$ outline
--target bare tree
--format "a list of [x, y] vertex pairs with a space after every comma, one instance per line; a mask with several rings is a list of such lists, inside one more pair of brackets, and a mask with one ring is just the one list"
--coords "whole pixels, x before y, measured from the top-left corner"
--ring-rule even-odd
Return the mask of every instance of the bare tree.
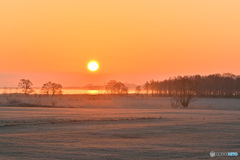
[[193, 98], [196, 93], [197, 86], [198, 84], [196, 80], [195, 82], [195, 79], [186, 76], [184, 77], [183, 77], [180, 76], [175, 79], [176, 81], [175, 86], [176, 84], [176, 93], [172, 96], [171, 101], [172, 108], [173, 107], [178, 107], [180, 105], [185, 108], [187, 108], [189, 104], [191, 99]]
[[146, 93], [148, 96], [150, 85], [148, 81], [144, 84], [143, 88], [144, 86], [144, 90], [146, 90]]
[[127, 94], [128, 93], [128, 89], [123, 83], [119, 82], [114, 86], [117, 90], [117, 94]]
[[141, 92], [141, 87], [142, 86], [138, 85], [135, 90], [137, 95], [139, 95]]
[[42, 88], [42, 92], [45, 94], [54, 96], [54, 95], [58, 94], [62, 94], [62, 85], [60, 84], [58, 84], [50, 81], [48, 82], [44, 84], [43, 84]]
[[114, 94], [116, 91], [114, 86], [118, 83], [117, 82], [116, 80], [112, 80], [110, 81], [105, 85], [105, 89], [108, 94]]
[[43, 84], [41, 91], [43, 94], [51, 95], [50, 94], [51, 86], [51, 82], [46, 82], [48, 83]]
[[109, 94], [126, 94], [128, 93], [128, 89], [123, 83], [119, 82], [116, 81], [116, 80], [113, 80], [109, 81], [105, 87], [106, 92]]
[[27, 79], [21, 79], [19, 83], [18, 82], [18, 87], [22, 89], [22, 91], [26, 96], [29, 95], [29, 94], [34, 92], [34, 90], [32, 88], [33, 83], [29, 80]]

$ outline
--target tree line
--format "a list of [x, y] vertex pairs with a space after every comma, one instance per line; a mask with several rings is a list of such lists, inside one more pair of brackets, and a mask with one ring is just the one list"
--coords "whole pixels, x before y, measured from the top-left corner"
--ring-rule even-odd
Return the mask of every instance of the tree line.
[[[188, 76], [179, 76], [171, 78], [161, 81], [154, 81], [156, 80], [146, 81], [145, 85], [140, 85], [136, 87], [135, 91], [136, 95], [143, 94], [154, 96], [166, 96], [171, 97], [171, 106], [177, 106], [179, 105], [187, 107], [190, 101], [194, 96], [203, 97], [219, 97], [240, 98], [240, 76], [229, 73], [223, 74], [213, 74], [205, 76], [198, 75]], [[107, 94], [118, 94], [122, 95], [124, 94], [128, 94], [128, 87], [124, 84], [115, 80], [111, 80], [105, 85], [105, 89]], [[62, 94], [62, 86], [61, 84], [50, 81], [42, 85], [41, 94], [51, 95], [53, 96], [57, 94]], [[30, 94], [34, 92], [32, 87], [33, 85], [31, 81], [27, 79], [21, 79], [18, 85], [18, 87], [22, 89], [22, 93], [26, 95]]]
[[205, 76], [196, 75], [192, 76], [179, 76], [165, 80], [161, 81], [153, 81], [155, 80], [148, 81], [142, 86], [136, 86], [136, 95], [140, 94], [143, 88], [145, 94], [155, 96], [166, 96], [170, 97], [171, 106], [174, 108], [181, 107], [187, 108], [193, 97], [219, 97], [236, 98], [240, 98], [240, 76], [229, 73], [223, 74], [213, 74]]
[[[191, 90], [195, 96], [204, 97], [233, 97], [239, 98], [240, 96], [240, 76], [235, 75], [230, 73], [227, 73], [223, 74], [213, 74], [205, 76], [196, 75], [192, 76], [179, 76], [165, 80], [161, 81], [153, 81], [155, 80], [148, 81], [143, 85], [143, 89], [144, 89], [146, 94], [150, 94], [153, 96], [160, 96], [162, 95], [167, 96], [171, 96], [175, 95], [179, 92], [179, 88], [183, 87], [185, 86], [187, 90]], [[136, 92], [139, 92], [141, 86], [136, 87]]]

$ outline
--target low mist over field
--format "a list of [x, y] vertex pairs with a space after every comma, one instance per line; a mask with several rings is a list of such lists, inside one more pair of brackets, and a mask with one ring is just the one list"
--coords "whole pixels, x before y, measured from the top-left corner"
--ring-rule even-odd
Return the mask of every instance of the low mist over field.
[[[231, 151], [238, 152], [239, 147], [240, 105], [240, 99], [201, 98], [193, 101], [189, 109], [172, 109], [169, 103], [170, 98], [148, 97], [141, 97], [133, 95], [126, 96], [92, 95], [81, 95], [75, 96], [46, 97], [20, 97], [15, 99], [12, 97], [8, 97], [9, 102], [14, 100], [14, 104], [20, 103], [40, 104], [35, 106], [30, 105], [14, 107], [14, 105], [6, 107], [0, 106], [0, 135], [1, 141], [0, 145], [1, 149], [0, 154], [1, 159], [35, 159], [98, 159], [130, 159], [134, 158], [141, 159], [190, 159], [209, 159], [209, 152], [213, 150], [221, 152]], [[5, 97], [0, 97], [1, 104], [7, 101]]]

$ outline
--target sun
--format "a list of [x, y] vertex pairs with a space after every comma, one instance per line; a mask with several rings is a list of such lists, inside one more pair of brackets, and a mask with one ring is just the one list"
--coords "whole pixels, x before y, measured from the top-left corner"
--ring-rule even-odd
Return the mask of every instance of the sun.
[[99, 66], [97, 62], [96, 61], [92, 61], [88, 63], [88, 68], [90, 71], [94, 71], [98, 70]]

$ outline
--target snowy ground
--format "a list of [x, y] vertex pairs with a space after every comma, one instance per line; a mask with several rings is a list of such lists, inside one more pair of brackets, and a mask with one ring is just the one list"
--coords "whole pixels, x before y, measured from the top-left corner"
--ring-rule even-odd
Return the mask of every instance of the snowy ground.
[[[91, 98], [87, 97], [80, 99], [78, 106], [76, 99], [72, 97], [72, 104], [68, 107], [66, 100], [61, 101], [61, 105], [66, 107], [28, 107], [0, 106], [0, 159], [7, 160], [50, 159], [54, 160], [61, 159], [120, 159], [204, 159], [210, 159], [209, 151], [224, 152], [240, 152], [240, 100], [236, 99], [197, 99], [191, 103], [189, 109], [171, 109], [168, 98], [147, 98], [131, 97]], [[212, 159], [233, 159], [230, 157], [216, 157]]]

